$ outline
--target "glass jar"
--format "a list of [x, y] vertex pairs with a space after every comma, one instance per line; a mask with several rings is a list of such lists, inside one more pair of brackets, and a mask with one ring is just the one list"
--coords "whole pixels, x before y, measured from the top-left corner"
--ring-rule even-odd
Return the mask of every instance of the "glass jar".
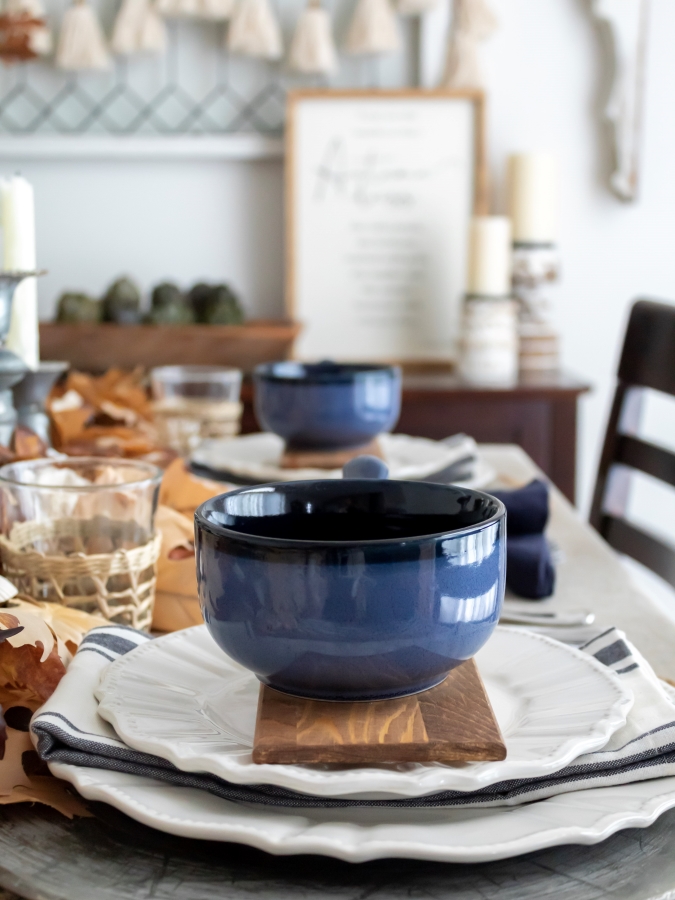
[[196, 366], [166, 366], [153, 369], [150, 374], [153, 402], [153, 410], [162, 442], [183, 456], [187, 455], [199, 445], [204, 438], [229, 437], [239, 434], [242, 409], [240, 398], [242, 372], [234, 367]]

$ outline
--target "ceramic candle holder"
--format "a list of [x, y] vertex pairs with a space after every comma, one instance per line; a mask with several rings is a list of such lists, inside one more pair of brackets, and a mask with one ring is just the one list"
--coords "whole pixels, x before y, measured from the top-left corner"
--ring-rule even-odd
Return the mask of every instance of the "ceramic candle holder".
[[414, 694], [440, 683], [453, 668], [476, 653], [489, 638], [498, 621], [504, 594], [505, 562], [505, 510], [502, 503], [489, 495], [448, 485], [359, 478], [275, 484], [239, 489], [205, 502], [195, 515], [197, 573], [202, 610], [208, 630], [221, 648], [272, 688], [299, 696], [333, 700], [374, 700]]
[[326, 362], [307, 364], [296, 362], [279, 362], [258, 366], [254, 372], [255, 408], [257, 418], [264, 430], [274, 432], [285, 440], [289, 450], [338, 450], [365, 446], [379, 434], [391, 430], [399, 418], [401, 398], [401, 372], [397, 367]]

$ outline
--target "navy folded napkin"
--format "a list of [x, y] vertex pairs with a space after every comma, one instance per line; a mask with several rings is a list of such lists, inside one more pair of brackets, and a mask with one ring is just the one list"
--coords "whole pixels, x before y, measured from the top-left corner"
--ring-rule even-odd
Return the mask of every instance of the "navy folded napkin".
[[523, 598], [537, 600], [552, 595], [555, 585], [555, 571], [552, 560], [550, 545], [543, 533], [549, 518], [549, 491], [546, 483], [537, 479], [520, 489], [509, 491], [495, 491], [491, 493], [505, 504], [507, 511], [507, 568], [506, 581], [509, 589]]

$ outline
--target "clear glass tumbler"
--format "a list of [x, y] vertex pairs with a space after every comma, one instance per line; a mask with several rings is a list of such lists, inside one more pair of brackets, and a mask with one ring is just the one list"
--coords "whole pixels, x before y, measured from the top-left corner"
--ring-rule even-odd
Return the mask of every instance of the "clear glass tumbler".
[[23, 592], [36, 599], [56, 602], [104, 615], [108, 619], [138, 627], [150, 627], [154, 598], [155, 564], [159, 556], [160, 535], [155, 532], [155, 516], [162, 473], [156, 466], [140, 461], [82, 457], [78, 458], [29, 460], [0, 467], [0, 556], [4, 574]]
[[195, 365], [191, 366], [165, 366], [152, 369], [150, 375], [153, 400], [153, 409], [162, 442], [182, 455], [187, 455], [199, 445], [203, 439], [215, 437], [230, 437], [239, 433], [242, 409], [240, 398], [242, 372], [234, 368]]

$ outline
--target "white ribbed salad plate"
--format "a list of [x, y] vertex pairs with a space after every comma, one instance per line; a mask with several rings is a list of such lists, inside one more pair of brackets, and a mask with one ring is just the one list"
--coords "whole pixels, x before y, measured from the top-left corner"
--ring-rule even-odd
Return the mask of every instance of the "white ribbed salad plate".
[[[328, 470], [311, 468], [295, 469], [280, 468], [280, 463], [284, 448], [283, 440], [272, 433], [257, 433], [226, 439], [207, 439], [192, 454], [190, 462], [218, 473], [223, 477], [231, 476], [261, 483], [304, 480], [341, 478], [341, 469]], [[459, 482], [463, 486], [475, 489], [483, 488], [494, 480], [496, 471], [476, 454], [476, 443], [469, 437], [449, 443], [401, 434], [383, 434], [378, 437], [384, 458], [389, 468], [390, 477], [399, 480], [423, 479], [473, 457], [473, 462], [467, 465], [471, 474]]]
[[131, 747], [165, 758], [185, 772], [207, 772], [236, 784], [269, 784], [319, 796], [384, 798], [421, 796], [443, 790], [473, 791], [506, 779], [532, 778], [556, 772], [581, 754], [603, 747], [612, 733], [624, 724], [634, 699], [614, 674], [588, 655], [544, 636], [516, 628], [499, 627], [475, 658], [507, 745], [507, 759], [497, 762], [478, 762], [459, 765], [427, 764], [349, 768], [291, 765], [255, 765], [251, 758], [259, 684], [254, 676], [226, 656], [217, 646], [203, 625], [145, 643], [108, 666], [96, 693], [100, 714]]
[[675, 777], [567, 793], [521, 806], [484, 809], [417, 809], [411, 810], [371, 808], [293, 810], [289, 811], [226, 801], [200, 790], [174, 786], [147, 778], [105, 770], [51, 763], [51, 773], [72, 783], [85, 798], [110, 804], [140, 822], [159, 830], [184, 837], [246, 844], [274, 854], [322, 854], [353, 862], [400, 857], [463, 863], [483, 862], [511, 857], [556, 845], [598, 843], [624, 828], [648, 826], [675, 804]]

